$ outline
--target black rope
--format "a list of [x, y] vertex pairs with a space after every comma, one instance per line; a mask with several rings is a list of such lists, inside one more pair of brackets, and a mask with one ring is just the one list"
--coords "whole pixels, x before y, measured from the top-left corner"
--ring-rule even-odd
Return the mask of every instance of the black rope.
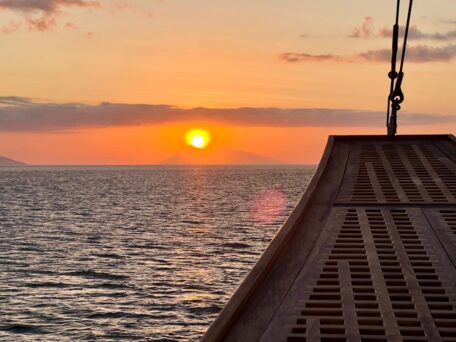
[[398, 49], [399, 27], [400, 2], [401, 0], [397, 0], [396, 17], [395, 23], [393, 27], [392, 36], [392, 50], [391, 67], [391, 71], [387, 74], [391, 81], [390, 84], [390, 89], [387, 100], [387, 112], [386, 127], [389, 128], [390, 114], [390, 99], [394, 89], [394, 82], [397, 77], [396, 66], [396, 62]]
[[396, 18], [395, 25], [393, 26], [392, 49], [391, 70], [388, 75], [391, 81], [390, 84], [390, 92], [388, 97], [387, 116], [387, 123], [386, 121], [388, 135], [393, 136], [397, 133], [397, 113], [401, 108], [400, 104], [404, 101], [404, 95], [401, 88], [404, 75], [403, 70], [410, 24], [413, 2], [413, 0], [409, 0], [409, 5], [406, 25], [405, 27], [404, 40], [400, 65], [399, 72], [396, 71], [397, 55], [398, 51], [399, 31], [400, 0], [397, 0]]

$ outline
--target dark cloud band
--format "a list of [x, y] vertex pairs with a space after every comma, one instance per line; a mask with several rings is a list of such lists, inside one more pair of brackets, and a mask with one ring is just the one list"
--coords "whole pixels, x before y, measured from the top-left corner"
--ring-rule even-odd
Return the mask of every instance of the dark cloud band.
[[[28, 98], [9, 96], [0, 98], [0, 131], [9, 132], [60, 131], [87, 128], [140, 125], [152, 125], [170, 123], [193, 122], [217, 122], [240, 126], [259, 127], [304, 127], [308, 126], [319, 127], [383, 127], [385, 113], [381, 112], [364, 112], [346, 109], [333, 109], [299, 108], [292, 109], [270, 108], [206, 108], [202, 107], [189, 109], [184, 109], [168, 105], [136, 104], [102, 103], [98, 105], [89, 105], [73, 103], [60, 104], [56, 103], [40, 103]], [[403, 113], [400, 118], [401, 125], [422, 125], [452, 122], [456, 122], [456, 116]]]

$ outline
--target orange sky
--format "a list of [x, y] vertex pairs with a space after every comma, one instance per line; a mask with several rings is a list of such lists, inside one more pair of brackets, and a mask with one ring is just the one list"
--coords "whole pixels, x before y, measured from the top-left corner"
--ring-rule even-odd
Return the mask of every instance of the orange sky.
[[[142, 164], [175, 163], [174, 156], [187, 156], [189, 160], [196, 160], [206, 164], [247, 163], [246, 159], [233, 152], [242, 151], [252, 153], [250, 162], [267, 163], [280, 162], [294, 164], [314, 164], [318, 162], [326, 142], [328, 134], [384, 134], [384, 128], [374, 128], [360, 129], [355, 127], [331, 128], [314, 127], [284, 128], [221, 127], [206, 125], [178, 125], [163, 125], [146, 127], [124, 127], [84, 130], [70, 134], [66, 133], [15, 133], [1, 134], [2, 153], [33, 164]], [[214, 138], [207, 150], [197, 151], [185, 145], [184, 139], [185, 129], [192, 127], [203, 127], [209, 130]], [[415, 133], [419, 134], [438, 133], [445, 131], [438, 125], [432, 126], [411, 126], [403, 133]], [[456, 124], [447, 127], [447, 132], [456, 132]], [[203, 157], [192, 159], [195, 153]], [[262, 159], [258, 157], [266, 157], [270, 159]]]
[[[33, 1], [4, 4], [0, 1], [1, 58], [0, 63], [0, 154], [32, 164], [153, 164], [166, 162], [237, 163], [254, 162], [317, 163], [329, 134], [384, 134], [383, 115], [386, 104], [389, 64], [382, 51], [390, 48], [390, 40], [384, 32], [393, 25], [394, 2], [348, 0], [343, 2], [323, 1], [235, 1], [226, 2], [203, 0], [188, 2], [173, 0], [152, 1], [146, 0], [81, 1], [78, 6], [69, 6], [61, 0], [45, 0], [46, 7], [36, 7]], [[452, 0], [436, 0], [431, 3], [417, 2], [414, 9], [413, 26], [404, 85], [406, 98], [399, 122], [399, 133], [456, 133], [456, 102], [453, 95], [456, 84], [456, 22], [447, 13], [456, 13], [456, 2]], [[213, 139], [206, 151], [194, 151], [183, 143], [185, 131], [199, 126], [210, 131]], [[104, 102], [116, 104], [110, 107], [99, 105]], [[268, 107], [282, 109], [277, 112]]]

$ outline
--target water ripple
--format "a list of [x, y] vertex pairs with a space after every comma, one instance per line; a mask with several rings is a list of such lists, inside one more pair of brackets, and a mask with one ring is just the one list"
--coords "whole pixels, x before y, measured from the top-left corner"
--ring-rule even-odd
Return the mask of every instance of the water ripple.
[[[0, 341], [25, 341], [193, 341], [198, 340], [252, 267], [293, 207], [313, 173], [313, 168], [299, 167], [29, 167], [25, 168], [0, 168]], [[281, 201], [274, 200], [275, 194], [280, 194]], [[263, 204], [267, 207], [263, 216], [261, 208]]]
[[119, 275], [108, 273], [101, 272], [97, 272], [92, 270], [80, 270], [82, 271], [77, 271], [65, 273], [63, 273], [63, 275], [70, 276], [82, 277], [99, 279], [110, 280], [124, 280], [129, 278], [129, 276], [123, 275]]

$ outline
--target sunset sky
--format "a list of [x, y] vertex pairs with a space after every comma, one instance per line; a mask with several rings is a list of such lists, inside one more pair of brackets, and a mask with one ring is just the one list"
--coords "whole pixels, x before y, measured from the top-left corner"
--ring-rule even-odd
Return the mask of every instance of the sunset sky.
[[[35, 164], [146, 164], [169, 163], [318, 163], [328, 134], [383, 134], [385, 117], [392, 28], [396, 1], [360, 0], [287, 0], [38, 0], [0, 0], [0, 155]], [[416, 0], [414, 8], [403, 90], [406, 97], [399, 119], [399, 133], [456, 133], [456, 0]], [[207, 149], [199, 150], [185, 144], [185, 133], [192, 128], [206, 129], [212, 137]], [[406, 12], [407, 1], [403, 1], [402, 15]]]

